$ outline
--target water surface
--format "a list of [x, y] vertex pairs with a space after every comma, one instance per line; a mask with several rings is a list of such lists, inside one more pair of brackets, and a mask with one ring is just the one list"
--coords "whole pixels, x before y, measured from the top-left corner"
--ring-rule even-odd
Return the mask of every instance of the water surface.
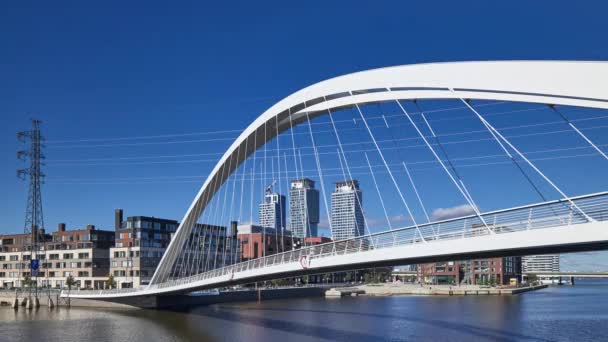
[[608, 281], [579, 281], [575, 287], [561, 286], [515, 296], [475, 296], [457, 297], [429, 296], [365, 297], [333, 299], [317, 298], [269, 301], [258, 303], [227, 304], [193, 308], [184, 312], [172, 312], [149, 310], [101, 310], [72, 308], [50, 311], [45, 307], [35, 311], [0, 309], [0, 340], [11, 341], [159, 341], [373, 341], [401, 340], [436, 341], [606, 341], [608, 334]]

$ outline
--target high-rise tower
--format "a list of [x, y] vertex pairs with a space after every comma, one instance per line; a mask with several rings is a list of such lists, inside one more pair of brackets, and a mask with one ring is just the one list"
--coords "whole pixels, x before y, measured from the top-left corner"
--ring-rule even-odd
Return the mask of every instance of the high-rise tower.
[[335, 188], [332, 194], [331, 213], [332, 236], [334, 240], [340, 240], [352, 238], [364, 235], [364, 217], [362, 207], [362, 193], [359, 188], [359, 184], [357, 180], [347, 180], [335, 183]]
[[307, 178], [292, 180], [289, 194], [290, 214], [289, 230], [291, 231], [293, 236], [301, 238], [310, 237], [316, 237], [318, 234], [319, 212], [319, 191], [314, 188], [315, 182]]
[[286, 226], [286, 201], [285, 196], [272, 191], [272, 184], [266, 190], [263, 202], [259, 204], [259, 217], [260, 225], [265, 228], [276, 229], [277, 232], [281, 232]]

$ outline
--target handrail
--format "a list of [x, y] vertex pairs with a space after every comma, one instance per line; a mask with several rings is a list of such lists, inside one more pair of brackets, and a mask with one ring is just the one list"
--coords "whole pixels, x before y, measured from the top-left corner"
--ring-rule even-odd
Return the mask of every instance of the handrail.
[[[187, 284], [198, 281], [221, 277], [279, 265], [291, 263], [299, 263], [302, 256], [306, 255], [309, 260], [339, 255], [344, 255], [397, 246], [421, 243], [422, 241], [415, 232], [415, 226], [410, 226], [348, 239], [326, 243], [283, 252], [218, 268], [201, 273], [178, 279], [174, 279], [161, 283], [138, 289], [90, 291], [96, 294], [127, 293], [137, 291], [160, 289]], [[538, 229], [560, 226], [569, 226], [589, 222], [570, 206], [567, 199], [563, 199], [489, 212], [482, 213], [490, 229], [495, 233], [500, 234], [525, 230]], [[417, 225], [426, 240], [430, 243], [438, 241], [473, 237], [489, 234], [476, 214], [462, 217]], [[608, 192], [598, 193], [570, 198], [591, 217], [598, 221], [608, 221]], [[217, 280], [225, 282], [225, 278]]]

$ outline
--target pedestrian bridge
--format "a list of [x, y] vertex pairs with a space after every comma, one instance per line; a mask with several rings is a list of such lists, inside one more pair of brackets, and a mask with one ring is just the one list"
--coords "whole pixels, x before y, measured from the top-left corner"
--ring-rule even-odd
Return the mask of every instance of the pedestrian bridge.
[[264, 257], [216, 269], [193, 276], [169, 281], [139, 289], [72, 291], [71, 296], [75, 298], [116, 298], [133, 296], [173, 294], [245, 284], [264, 280], [323, 273], [334, 271], [409, 264], [439, 260], [448, 260], [498, 256], [523, 255], [580, 251], [600, 250], [608, 248], [608, 192], [594, 194], [571, 199], [594, 220], [590, 222], [570, 208], [569, 201], [561, 200], [493, 212], [484, 213], [482, 217], [491, 224], [486, 228], [478, 217], [474, 215], [417, 226], [423, 233], [422, 238], [417, 235], [415, 227], [411, 226], [348, 240], [328, 243]]
[[[605, 190], [605, 177], [597, 177], [597, 183], [590, 184], [596, 170], [608, 166], [603, 147], [600, 121], [607, 115], [597, 115], [608, 108], [608, 62], [505, 61], [421, 64], [371, 70], [338, 77], [304, 88], [270, 107], [237, 137], [210, 173], [181, 222], [149, 285], [138, 289], [72, 291], [70, 297], [111, 300], [129, 297], [169, 295], [311, 274], [385, 266], [458, 259], [599, 250], [608, 248], [608, 191], [572, 196], [578, 189]], [[226, 226], [230, 221], [259, 222], [257, 206], [266, 194], [286, 194], [290, 180], [314, 177], [319, 195], [314, 211], [306, 205], [301, 214], [290, 209], [288, 221], [285, 202], [277, 202], [272, 229], [262, 235], [273, 235], [279, 241], [297, 229], [293, 216], [304, 218], [303, 228], [306, 236], [317, 224], [326, 226], [331, 234], [351, 228], [352, 238], [291, 250], [276, 248], [285, 251], [245, 261], [225, 257], [234, 237], [227, 236], [216, 243], [224, 246], [210, 253], [211, 242], [196, 228], [198, 222]], [[335, 209], [330, 184], [357, 178], [362, 189], [352, 189], [351, 207]], [[435, 214], [442, 203], [461, 203], [466, 212], [446, 218]], [[524, 198], [526, 204], [499, 210], [481, 211], [493, 202], [502, 202]], [[363, 219], [354, 221], [354, 227], [344, 226], [349, 214]], [[503, 124], [523, 120], [520, 125], [500, 127], [498, 117]], [[498, 106], [507, 106], [508, 110], [485, 113]], [[558, 156], [560, 152], [585, 152], [585, 154]], [[456, 155], [458, 145], [466, 156]], [[521, 104], [533, 107], [512, 107]]]

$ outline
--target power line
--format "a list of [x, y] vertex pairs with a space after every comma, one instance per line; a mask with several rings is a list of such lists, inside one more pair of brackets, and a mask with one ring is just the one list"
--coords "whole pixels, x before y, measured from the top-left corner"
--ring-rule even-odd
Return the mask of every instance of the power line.
[[[53, 182], [48, 184], [57, 185], [134, 185], [157, 184], [188, 184], [195, 183], [200, 184], [206, 177], [202, 177], [199, 179], [177, 181], [170, 180], [161, 182], [153, 181], [139, 182], [135, 181], [113, 182], [115, 181], [101, 182]], [[581, 154], [565, 156], [538, 158], [531, 158], [530, 161], [548, 161], [557, 160], [578, 158], [597, 157], [597, 153], [588, 153], [586, 154]], [[461, 164], [457, 166], [461, 168], [467, 167], [477, 167], [497, 165], [509, 165], [513, 163], [510, 161], [498, 161], [496, 162]], [[409, 170], [418, 172], [431, 170], [439, 168], [438, 166], [432, 166], [430, 167], [409, 169]], [[338, 173], [324, 174], [324, 177], [342, 177], [342, 172]], [[368, 174], [365, 172], [352, 172], [352, 176], [363, 176]], [[261, 180], [271, 180], [267, 177], [258, 177], [253, 179], [254, 181]], [[375, 172], [385, 174], [389, 172], [380, 170]], [[384, 167], [384, 165], [372, 165], [372, 167]], [[363, 169], [364, 167], [360, 166], [356, 166], [352, 169], [359, 168]], [[247, 181], [251, 181], [251, 178], [243, 178]], [[234, 181], [229, 180], [224, 183], [227, 184]], [[287, 173], [295, 173], [295, 171], [290, 171]], [[309, 170], [305, 170], [305, 172], [313, 172]], [[395, 166], [398, 164], [390, 164]]]
[[[137, 181], [141, 180], [146, 181], [184, 179], [179, 181], [167, 183], [185, 183], [198, 182], [208, 176], [204, 175], [195, 175], [187, 176], [167, 176], [124, 178], [98, 179], [94, 178], [51, 178], [53, 184], [62, 184], [59, 182], [71, 182], [68, 184], [113, 184], [114, 181], [121, 182], [126, 182], [123, 184], [129, 184], [133, 181]], [[582, 146], [580, 147], [562, 148], [531, 151], [523, 152], [526, 154], [550, 153], [585, 149], [589, 149], [589, 146]], [[576, 154], [574, 155], [530, 158], [534, 161], [557, 160], [562, 159], [593, 156], [593, 154]], [[504, 156], [503, 154], [492, 154], [494, 155], [475, 156], [471, 157], [451, 158], [454, 161], [461, 161], [492, 158], [500, 158]], [[499, 161], [497, 162], [474, 163], [466, 164], [459, 164], [458, 167], [470, 167], [505, 164], [509, 164], [509, 161]], [[437, 160], [425, 160], [421, 161], [408, 162], [409, 166], [425, 164], [433, 164]], [[413, 171], [419, 171], [432, 169], [435, 167], [428, 167], [424, 168], [412, 168]], [[82, 181], [90, 181], [111, 182], [109, 183], [75, 183]], [[364, 169], [369, 166], [362, 165], [360, 166], [350, 166], [354, 169]], [[385, 164], [373, 164], [372, 168], [382, 168]], [[325, 170], [339, 171], [341, 168], [325, 168]], [[401, 163], [390, 163], [389, 166], [399, 167]], [[253, 175], [249, 171], [242, 174], [248, 176]], [[326, 176], [340, 176], [343, 174], [329, 174]], [[314, 169], [302, 170], [305, 172], [314, 172]], [[605, 148], [608, 144], [598, 145]], [[245, 178], [245, 180], [251, 181], [251, 178]], [[254, 180], [262, 179], [254, 177]], [[295, 173], [295, 171], [286, 171], [288, 172]], [[195, 179], [189, 181], [186, 179]]]
[[165, 138], [189, 136], [206, 135], [219, 134], [232, 133], [236, 132], [237, 134], [243, 130], [237, 129], [233, 130], [224, 130], [212, 131], [198, 132], [186, 133], [164, 134], [157, 135], [137, 136], [106, 138], [77, 139], [69, 140], [54, 140], [45, 142], [48, 144], [74, 143], [89, 142], [117, 141], [130, 140], [136, 140]]
[[[73, 148], [96, 147], [119, 147], [174, 144], [191, 143], [222, 141], [231, 141], [236, 138], [228, 138], [203, 139], [191, 140], [166, 141], [158, 142], [146, 142], [115, 144], [85, 145], [53, 146], [57, 148]], [[85, 161], [98, 161], [136, 159], [170, 158], [175, 156], [151, 156], [147, 157], [134, 157], [112, 158], [94, 158], [88, 159]], [[502, 115], [537, 110], [545, 108], [544, 106], [540, 106], [531, 108], [498, 112], [488, 114], [485, 116]], [[557, 122], [542, 123], [505, 127], [501, 129], [506, 130], [520, 128], [525, 128], [558, 124], [562, 122]], [[442, 137], [485, 132], [485, 130], [479, 130], [475, 131], [461, 132], [438, 135]], [[608, 119], [608, 115], [577, 119], [570, 121], [576, 122], [605, 119]], [[428, 119], [429, 122], [435, 122], [447, 120], [464, 119], [469, 117], [458, 117], [456, 118], [433, 119], [435, 120]], [[207, 153], [205, 154], [179, 155], [176, 156], [192, 156], [215, 155], [221, 155], [224, 153]], [[382, 115], [374, 118], [385, 120], [386, 118], [395, 117], [400, 115]], [[51, 161], [52, 163], [59, 162], [77, 162], [82, 160], [61, 160]], [[364, 127], [355, 127], [342, 130], [360, 130]], [[415, 140], [419, 138], [408, 138], [396, 139], [400, 141], [405, 140]], [[394, 124], [392, 126], [408, 126], [408, 123]], [[308, 134], [305, 132], [294, 132], [295, 135]], [[335, 145], [321, 145], [318, 147], [335, 147]], [[331, 129], [324, 131], [320, 131], [317, 133], [330, 133]], [[384, 124], [374, 126], [370, 128], [384, 127]], [[353, 122], [349, 119], [340, 121], [344, 122]], [[273, 148], [267, 151], [274, 152]], [[327, 124], [325, 123], [316, 123], [319, 124]], [[484, 105], [477, 105], [479, 107]], [[383, 139], [381, 142], [385, 142]]]
[[[124, 141], [135, 140], [154, 139], [191, 136], [220, 134], [231, 133], [239, 133], [243, 131], [243, 129], [235, 129], [231, 130], [225, 130], [209, 131], [182, 133], [151, 135], [138, 136], [120, 137], [96, 138], [61, 140], [52, 140], [45, 143], [49, 144], [78, 143], [89, 142], [101, 142]], [[454, 106], [427, 111], [430, 113], [437, 113], [467, 108], [463, 106]], [[526, 109], [503, 113], [492, 113], [487, 115], [498, 115], [539, 109], [544, 107], [537, 107], [539, 108]], [[101, 145], [88, 145], [85, 147], [105, 147], [124, 146], [122, 145], [112, 144], [103, 144]], [[494, 106], [503, 104], [507, 102], [494, 102], [478, 105], [481, 106]], [[70, 145], [68, 146], [51, 146], [55, 148], [84, 147], [86, 146], [74, 145]], [[205, 140], [181, 141], [185, 143], [194, 142], [216, 141], [213, 139]], [[462, 116], [457, 118], [448, 118], [433, 120], [434, 121], [453, 120], [463, 118]], [[329, 125], [325, 122], [311, 122], [312, 125]], [[384, 118], [381, 116], [370, 116], [368, 120], [380, 119]], [[351, 122], [350, 118], [342, 120], [335, 120], [336, 123], [343, 122]], [[396, 114], [394, 115], [387, 115], [384, 117], [397, 117], [400, 115]], [[411, 113], [414, 115], [418, 115], [421, 113]], [[225, 138], [226, 140], [235, 138]], [[130, 145], [124, 145], [125, 146], [132, 146]]]
[[[50, 164], [54, 166], [119, 166], [142, 165], [167, 164], [192, 163], [214, 162], [218, 159], [194, 159], [192, 160], [177, 160], [155, 161], [128, 162], [124, 163], [119, 162], [115, 163], [80, 163], [79, 160], [68, 160], [51, 162]], [[206, 153], [204, 154], [196, 154], [170, 155], [154, 157], [134, 157], [112, 158], [103, 158], [84, 160], [81, 161], [101, 161], [124, 160], [152, 159], [157, 158], [175, 158], [191, 156], [220, 156], [224, 153]], [[546, 135], [564, 133], [570, 133], [572, 130], [556, 130], [552, 131], [509, 135], [508, 138], [516, 138]], [[494, 140], [491, 138], [480, 138], [478, 139], [473, 139], [449, 141], [444, 141], [443, 145], [463, 144]], [[456, 136], [467, 134], [483, 133], [483, 129], [473, 131], [443, 134], [437, 136], [441, 137]], [[384, 149], [404, 149], [420, 147], [424, 147], [423, 143], [403, 146], [393, 147], [387, 147]], [[513, 126], [502, 128], [502, 130], [510, 130], [519, 128], [539, 126], [540, 124]], [[608, 128], [608, 125], [599, 125], [601, 126], [587, 127], [580, 130], [587, 130]], [[346, 146], [352, 145], [359, 146], [362, 144], [371, 144], [371, 142], [356, 142], [352, 143], [342, 143]], [[345, 150], [345, 153], [369, 152], [368, 148], [361, 150]], [[417, 140], [419, 138], [411, 137], [407, 138], [393, 139], [396, 141]], [[318, 154], [322, 155], [331, 154], [335, 154], [335, 150], [323, 152], [319, 151]], [[337, 146], [332, 144], [318, 146], [318, 148], [329, 148]], [[377, 140], [381, 143], [392, 141], [390, 140]], [[303, 146], [298, 149], [309, 149], [310, 147]], [[313, 155], [310, 153], [305, 153], [301, 155], [308, 156]], [[546, 125], [557, 124], [561, 122], [553, 122]], [[274, 152], [274, 149], [268, 149], [268, 152]], [[277, 156], [270, 154], [269, 158]], [[292, 148], [286, 147], [287, 151]]]

